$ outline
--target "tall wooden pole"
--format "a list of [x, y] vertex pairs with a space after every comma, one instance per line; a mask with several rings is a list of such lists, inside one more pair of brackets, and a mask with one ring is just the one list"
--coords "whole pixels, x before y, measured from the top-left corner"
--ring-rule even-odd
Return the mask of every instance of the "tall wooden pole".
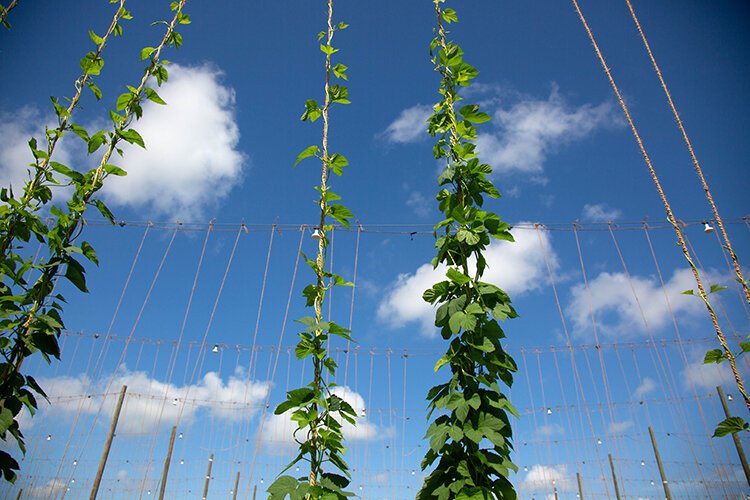
[[162, 474], [160, 487], [159, 500], [163, 500], [164, 498], [168, 474], [170, 466], [172, 453], [176, 435], [176, 426], [173, 426], [172, 429], [167, 453]]
[[663, 486], [666, 500], [672, 500], [672, 499], [667, 479], [664, 470], [660, 455], [658, 449], [657, 443], [654, 434], [653, 429], [649, 426], [648, 428], [654, 452]]
[[214, 455], [211, 453], [209, 460], [206, 476], [203, 493], [202, 500], [206, 500], [207, 498], [209, 487], [213, 462]]
[[241, 471], [237, 471], [236, 476], [234, 488], [232, 494], [233, 492], [232, 500], [236, 500], [237, 496], [237, 492], [239, 484], [240, 472]]
[[16, 498], [16, 500], [20, 500], [22, 497], [23, 489], [21, 488], [18, 493], [18, 494]]
[[128, 386], [123, 385], [121, 389], [113, 418], [108, 435], [106, 440], [104, 449], [93, 484], [90, 496], [90, 500], [95, 500], [97, 497], [100, 484], [106, 464], [118, 422], [126, 391]]
[[617, 500], [621, 500], [616, 474], [612, 456], [611, 454], [608, 454], [608, 457], [612, 474], [612, 477], [614, 485], [614, 489]]
[[252, 500], [256, 500], [257, 486], [258, 485], [254, 485], [253, 492]]
[[577, 480], [579, 495], [580, 500], [583, 500], [584, 496], [583, 495], [583, 491], [582, 480], [579, 472], [576, 473], [577, 479]]
[[[750, 486], [750, 469], [738, 433], [734, 433], [732, 436], [740, 461], [742, 465], [745, 476], [749, 486]], [[716, 388], [718, 392], [720, 399], [726, 418], [730, 418], [732, 416], [722, 388], [718, 385]]]
[[558, 500], [558, 494], [556, 486], [553, 488], [554, 500]]

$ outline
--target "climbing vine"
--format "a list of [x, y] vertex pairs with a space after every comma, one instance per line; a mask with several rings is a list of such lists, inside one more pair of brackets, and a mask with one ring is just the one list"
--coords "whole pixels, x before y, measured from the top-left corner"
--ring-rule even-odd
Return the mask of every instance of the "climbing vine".
[[[144, 140], [131, 125], [144, 113], [141, 104], [145, 98], [158, 104], [166, 104], [148, 84], [152, 77], [159, 86], [169, 77], [164, 62], [160, 59], [162, 50], [168, 46], [180, 47], [183, 37], [175, 30], [176, 24], [190, 24], [189, 16], [182, 11], [186, 0], [171, 3], [172, 20], [158, 22], [167, 28], [157, 47], [142, 48], [141, 59], [148, 63], [137, 87], [127, 86], [127, 91], [117, 98], [115, 109], [108, 112], [113, 126], [109, 131], [101, 130], [91, 134], [82, 126], [73, 122], [72, 117], [84, 89], [89, 87], [98, 101], [103, 95], [92, 79], [101, 73], [104, 63], [102, 54], [109, 37], [123, 34], [121, 21], [131, 19], [124, 0], [113, 0], [119, 5], [111, 23], [103, 37], [90, 30], [89, 35], [96, 48], [80, 60], [83, 73], [75, 82], [76, 91], [67, 108], [52, 99], [59, 126], [45, 131], [46, 147], [42, 150], [34, 137], [28, 143], [35, 161], [31, 166], [30, 178], [17, 198], [11, 187], [0, 190], [0, 260], [0, 357], [0, 438], [6, 440], [9, 434], [15, 439], [21, 451], [25, 453], [24, 437], [19, 427], [18, 416], [24, 405], [33, 416], [38, 406], [34, 394], [47, 397], [35, 379], [20, 372], [26, 358], [38, 352], [47, 362], [60, 357], [58, 338], [64, 326], [62, 317], [65, 298], [55, 291], [57, 279], [63, 277], [82, 292], [88, 292], [81, 256], [97, 265], [98, 259], [92, 246], [86, 241], [79, 242], [87, 208], [93, 206], [113, 224], [115, 219], [104, 203], [95, 196], [109, 175], [125, 176], [125, 171], [111, 163], [113, 154], [122, 155], [121, 141], [145, 147]], [[97, 166], [84, 173], [52, 160], [56, 144], [68, 131], [85, 142], [89, 155], [104, 149]], [[0, 451], [0, 469], [6, 480], [13, 481], [19, 468], [17, 461], [8, 452]], [[39, 262], [28, 255], [28, 245], [34, 239], [46, 248]], [[66, 186], [73, 192], [65, 204], [53, 196], [53, 188]], [[46, 206], [51, 217], [39, 215]]]
[[500, 322], [517, 316], [506, 293], [495, 285], [480, 281], [487, 265], [483, 252], [492, 239], [513, 241], [509, 226], [493, 213], [482, 209], [484, 197], [499, 198], [500, 194], [488, 177], [493, 170], [477, 158], [475, 125], [491, 119], [474, 104], [457, 107], [462, 98], [458, 89], [469, 86], [478, 73], [477, 69], [464, 61], [461, 46], [447, 39], [445, 24], [458, 22], [455, 10], [441, 7], [445, 0], [433, 0], [437, 19], [436, 35], [430, 46], [433, 64], [441, 77], [440, 90], [441, 101], [436, 104], [428, 126], [429, 133], [437, 139], [433, 149], [434, 157], [446, 163], [438, 181], [441, 188], [436, 197], [445, 218], [435, 226], [437, 255], [432, 261], [434, 268], [447, 268], [446, 280], [437, 283], [423, 293], [424, 300], [437, 306], [435, 323], [444, 339], [450, 341], [446, 354], [434, 365], [436, 371], [447, 364], [451, 375], [447, 382], [432, 387], [428, 394], [429, 418], [437, 414], [428, 429], [429, 448], [422, 463], [423, 470], [438, 464], [426, 478], [417, 499], [470, 499], [517, 498], [509, 478], [510, 470], [518, 470], [510, 460], [512, 432], [508, 414], [518, 415], [501, 390], [499, 382], [511, 386], [516, 364], [500, 343], [504, 335]]
[[11, 0], [11, 2], [6, 5], [0, 4], [0, 22], [4, 27], [9, 29], [11, 26], [7, 19], [10, 12], [12, 10], [17, 6], [19, 0]]
[[[307, 307], [313, 307], [313, 315], [296, 320], [306, 328], [300, 333], [295, 353], [299, 360], [311, 359], [313, 366], [313, 380], [307, 386], [289, 391], [286, 399], [274, 411], [278, 415], [290, 412], [292, 421], [297, 425], [294, 437], [299, 446], [298, 454], [281, 474], [300, 462], [309, 463], [309, 476], [297, 478], [286, 475], [280, 475], [267, 491], [272, 499], [283, 499], [288, 496], [293, 499], [345, 498], [354, 494], [343, 491], [351, 482], [348, 467], [343, 457], [345, 451], [342, 429], [343, 420], [355, 426], [356, 414], [350, 404], [330, 391], [335, 385], [324, 380], [324, 370], [334, 376], [337, 364], [328, 354], [327, 344], [332, 335], [351, 340], [350, 331], [331, 321], [323, 321], [322, 310], [327, 291], [333, 286], [353, 286], [341, 277], [325, 270], [328, 235], [333, 229], [333, 219], [348, 229], [352, 214], [346, 207], [336, 202], [341, 199], [328, 185], [329, 174], [341, 176], [349, 161], [340, 153], [329, 153], [329, 112], [332, 104], [349, 104], [347, 86], [340, 84], [331, 84], [332, 77], [338, 80], [347, 80], [347, 66], [340, 63], [333, 65], [332, 56], [339, 51], [332, 44], [335, 32], [348, 28], [345, 22], [333, 23], [333, 0], [328, 0], [327, 29], [319, 33], [320, 49], [325, 56], [324, 103], [321, 107], [316, 100], [307, 100], [300, 120], [313, 122], [322, 117], [323, 129], [321, 145], [310, 145], [299, 154], [295, 165], [306, 158], [315, 157], [322, 162], [321, 183], [314, 188], [318, 192], [319, 222], [312, 235], [318, 244], [317, 256], [314, 260], [302, 255], [315, 274], [315, 282], [306, 286], [303, 291]], [[330, 466], [337, 472], [324, 472]]]

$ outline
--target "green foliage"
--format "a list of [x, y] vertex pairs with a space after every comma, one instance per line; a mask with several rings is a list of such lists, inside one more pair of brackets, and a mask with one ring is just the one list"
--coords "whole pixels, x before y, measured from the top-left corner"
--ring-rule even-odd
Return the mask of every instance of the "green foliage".
[[462, 98], [456, 89], [467, 86], [479, 72], [463, 60], [463, 50], [455, 43], [447, 40], [443, 23], [455, 23], [459, 18], [454, 10], [441, 8], [442, 0], [434, 0], [438, 24], [435, 37], [430, 45], [434, 65], [442, 78], [439, 92], [441, 97], [428, 121], [428, 132], [437, 139], [433, 151], [436, 158], [445, 160], [445, 167], [439, 178], [441, 188], [436, 197], [445, 218], [435, 226], [437, 255], [432, 262], [434, 267], [447, 266], [446, 278], [424, 292], [423, 299], [437, 306], [435, 324], [449, 344], [446, 354], [436, 362], [435, 371], [447, 366], [451, 369], [449, 380], [432, 388], [427, 395], [430, 416], [437, 414], [428, 429], [429, 449], [422, 463], [422, 470], [432, 468], [416, 498], [421, 499], [472, 499], [517, 498], [508, 475], [517, 468], [510, 460], [512, 435], [509, 414], [519, 416], [501, 390], [498, 381], [511, 386], [516, 364], [500, 343], [505, 334], [500, 325], [502, 321], [517, 316], [506, 293], [495, 285], [480, 281], [487, 265], [483, 252], [493, 239], [513, 241], [508, 225], [495, 214], [482, 209], [485, 197], [498, 198], [499, 193], [487, 176], [492, 172], [491, 166], [479, 162], [475, 149], [476, 125], [491, 119], [475, 105], [466, 105], [455, 111]]
[[[118, 98], [115, 108], [122, 113], [111, 111], [112, 130], [91, 133], [71, 120], [84, 88], [89, 88], [98, 100], [103, 96], [92, 79], [101, 73], [104, 66], [103, 51], [109, 38], [122, 34], [121, 21], [132, 17], [124, 7], [125, 0], [115, 0], [118, 6], [108, 30], [101, 36], [90, 30], [89, 35], [96, 48], [81, 59], [80, 64], [83, 73], [75, 83], [76, 92], [66, 109], [53, 97], [52, 102], [59, 126], [45, 131], [46, 148], [42, 150], [34, 137], [28, 143], [35, 161], [31, 166], [29, 180], [17, 198], [12, 186], [0, 190], [0, 246], [2, 263], [0, 267], [0, 438], [7, 440], [10, 435], [15, 439], [21, 451], [25, 453], [24, 439], [19, 427], [18, 416], [24, 406], [33, 415], [37, 408], [35, 394], [47, 397], [34, 379], [21, 373], [21, 367], [25, 358], [38, 352], [47, 362], [60, 357], [58, 338], [65, 325], [62, 318], [65, 299], [61, 294], [53, 294], [56, 280], [60, 277], [82, 292], [87, 292], [85, 260], [98, 264], [96, 252], [88, 242], [79, 241], [83, 226], [83, 217], [88, 207], [93, 206], [113, 224], [115, 219], [102, 201], [94, 197], [109, 175], [123, 176], [125, 171], [109, 162], [114, 152], [122, 154], [118, 146], [121, 140], [144, 146], [143, 139], [130, 125], [143, 114], [139, 103], [144, 97], [158, 103], [163, 103], [156, 93], [145, 85], [149, 77], [160, 73], [166, 81], [166, 71], [159, 61], [161, 50], [169, 44], [176, 45], [174, 26], [186, 18], [182, 11], [185, 0], [174, 4], [175, 15], [171, 22], [163, 22], [167, 27], [164, 37], [153, 51], [138, 87], [128, 87], [128, 99]], [[85, 172], [79, 172], [52, 159], [57, 141], [68, 130], [86, 143], [90, 154], [106, 146], [98, 166]], [[0, 469], [5, 480], [15, 480], [18, 463], [8, 453], [0, 452]], [[33, 239], [47, 247], [39, 263], [29, 256], [28, 246]], [[65, 203], [52, 199], [52, 187], [67, 186], [73, 193]], [[38, 214], [46, 205], [52, 218], [42, 219]]]
[[732, 434], [743, 431], [750, 431], [750, 425], [744, 421], [741, 417], [729, 417], [718, 424], [712, 437], [722, 437], [729, 434]]
[[[294, 352], [299, 360], [311, 360], [313, 367], [313, 380], [307, 386], [289, 391], [286, 398], [275, 410], [276, 414], [290, 413], [292, 421], [297, 425], [293, 436], [299, 446], [298, 454], [281, 473], [282, 474], [302, 460], [310, 464], [309, 475], [297, 478], [287, 475], [280, 475], [267, 490], [270, 499], [342, 499], [354, 495], [344, 490], [350, 483], [348, 467], [344, 459], [345, 447], [343, 443], [342, 422], [356, 425], [356, 413], [348, 403], [330, 391], [333, 385], [326, 382], [323, 376], [325, 370], [331, 375], [335, 375], [336, 365], [334, 359], [328, 356], [328, 343], [332, 335], [352, 341], [349, 330], [331, 321], [322, 321], [322, 307], [327, 291], [333, 286], [354, 286], [339, 275], [326, 271], [326, 252], [329, 241], [327, 235], [333, 229], [332, 220], [347, 228], [353, 215], [349, 209], [337, 202], [342, 198], [329, 189], [328, 180], [331, 173], [341, 176], [349, 161], [339, 153], [328, 154], [328, 135], [329, 109], [334, 104], [349, 104], [347, 87], [339, 84], [329, 85], [332, 77], [345, 80], [347, 67], [340, 63], [332, 67], [331, 56], [339, 51], [332, 44], [334, 32], [348, 27], [343, 21], [334, 26], [332, 22], [332, 1], [328, 0], [328, 30], [318, 34], [318, 40], [326, 39], [319, 47], [325, 55], [326, 96], [322, 107], [314, 99], [306, 100], [301, 120], [313, 122], [322, 117], [324, 123], [322, 144], [308, 146], [296, 157], [295, 166], [306, 158], [315, 157], [321, 160], [323, 166], [320, 186], [314, 186], [319, 195], [315, 203], [319, 207], [318, 242], [318, 253], [315, 260], [302, 256], [315, 275], [315, 282], [308, 285], [303, 290], [306, 306], [313, 308], [314, 314], [296, 320], [305, 328], [298, 334], [299, 340]], [[336, 472], [323, 472], [330, 467]]]
[[0, 3], [0, 22], [5, 28], [10, 29], [11, 27], [10, 23], [7, 21], [7, 17], [11, 10], [17, 6], [18, 0], [13, 0], [6, 6]]

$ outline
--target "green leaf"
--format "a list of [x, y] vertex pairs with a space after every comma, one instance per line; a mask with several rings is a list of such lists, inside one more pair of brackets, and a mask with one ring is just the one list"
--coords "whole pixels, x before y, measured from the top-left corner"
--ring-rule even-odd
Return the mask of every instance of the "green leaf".
[[443, 10], [442, 9], [441, 15], [444, 21], [449, 24], [458, 21], [458, 18], [456, 13], [453, 9], [447, 8]]
[[85, 57], [80, 60], [79, 64], [82, 70], [87, 74], [93, 76], [99, 75], [103, 67], [104, 63], [103, 59], [94, 52], [88, 52]]
[[694, 290], [690, 289], [681, 292], [681, 294], [690, 295], [695, 295], [695, 294]]
[[118, 98], [116, 102], [116, 110], [121, 111], [125, 110], [133, 99], [134, 95], [130, 92], [126, 92], [121, 94]]
[[482, 488], [476, 487], [470, 487], [468, 488], [462, 488], [456, 496], [454, 500], [488, 500], [494, 497], [486, 493]]
[[54, 161], [50, 161], [49, 164], [51, 169], [57, 172], [78, 182], [83, 181], [83, 175], [71, 169], [64, 165]]
[[342, 205], [329, 205], [329, 212], [330, 216], [337, 220], [343, 226], [347, 229], [349, 229], [350, 225], [349, 219], [353, 217], [353, 213], [349, 209]]
[[488, 121], [492, 118], [487, 114], [479, 111], [479, 105], [474, 104], [472, 105], [466, 105], [459, 109], [459, 114], [466, 120], [472, 123], [483, 123]]
[[722, 437], [728, 434], [733, 434], [742, 431], [746, 431], [750, 430], [750, 426], [740, 417], [729, 417], [718, 424], [718, 425], [714, 432], [713, 437]]
[[467, 315], [462, 311], [458, 311], [451, 315], [449, 321], [449, 325], [450, 331], [454, 334], [458, 333], [461, 329], [461, 327]]
[[167, 104], [157, 93], [157, 92], [150, 88], [146, 87], [145, 89], [144, 87], [144, 92], [147, 98], [148, 99], [157, 104], [161, 105], [165, 105]]
[[0, 411], [0, 436], [4, 436], [14, 421], [14, 414], [10, 409], [6, 408], [2, 408], [2, 411]]
[[320, 50], [327, 55], [331, 55], [336, 52], [339, 50], [337, 49], [336, 49], [330, 45], [326, 44], [320, 44]]
[[106, 140], [106, 136], [104, 131], [98, 131], [92, 136], [88, 142], [88, 153], [90, 154], [95, 152]]
[[332, 68], [333, 72], [336, 77], [341, 79], [348, 80], [346, 73], [348, 69], [346, 65], [339, 63]]
[[450, 359], [448, 355], [447, 354], [443, 356], [437, 361], [437, 362], [434, 367], [434, 371], [436, 372], [443, 366], [449, 363]]
[[727, 288], [727, 287], [719, 285], [720, 284], [713, 284], [710, 286], [710, 290], [709, 293], [714, 293], [728, 289]]
[[90, 30], [88, 31], [89, 35], [94, 44], [99, 45], [103, 43], [104, 39], [98, 36], [94, 31]]
[[115, 220], [112, 213], [104, 203], [100, 200], [95, 200], [93, 203], [99, 211], [111, 224], [115, 224]]
[[145, 150], [145, 144], [143, 139], [139, 133], [133, 128], [125, 130], [118, 130], [118, 134], [122, 139], [131, 144], [136, 144]]
[[121, 176], [126, 176], [127, 172], [119, 167], [109, 164], [105, 164], [102, 168], [106, 173], [110, 175]]
[[451, 281], [460, 285], [463, 285], [471, 281], [470, 277], [460, 272], [453, 268], [449, 268], [446, 275]]
[[705, 364], [716, 363], [720, 363], [728, 358], [721, 349], [712, 349], [706, 353], [703, 363]]
[[304, 159], [312, 156], [316, 156], [319, 152], [319, 147], [316, 145], [311, 145], [302, 151], [298, 156], [294, 164], [295, 167], [300, 161]]
[[297, 487], [300, 481], [290, 476], [280, 476], [266, 490], [269, 495], [269, 500], [285, 500], [287, 496], [294, 500], [300, 497], [296, 493]]
[[81, 250], [83, 255], [90, 261], [98, 265], [99, 261], [95, 251], [91, 245], [85, 241], [81, 245]]
[[332, 102], [336, 103], [345, 104], [350, 104], [350, 101], [348, 99], [348, 87], [341, 85], [330, 85], [328, 92], [329, 96]]
[[305, 103], [305, 111], [301, 117], [301, 121], [308, 121], [314, 122], [320, 117], [322, 112], [315, 100], [307, 100]]
[[87, 293], [88, 291], [85, 278], [85, 269], [74, 259], [70, 258], [67, 262], [65, 277], [82, 292]]
[[349, 164], [347, 158], [337, 153], [335, 153], [329, 157], [328, 165], [335, 174], [339, 176], [343, 175], [343, 168]]
[[18, 463], [11, 455], [4, 451], [0, 451], [0, 468], [6, 481], [14, 483], [17, 478], [15, 471], [21, 469]]
[[72, 131], [79, 137], [88, 143], [90, 139], [90, 138], [86, 130], [82, 127], [76, 124], [70, 124], [69, 126], [71, 130]]

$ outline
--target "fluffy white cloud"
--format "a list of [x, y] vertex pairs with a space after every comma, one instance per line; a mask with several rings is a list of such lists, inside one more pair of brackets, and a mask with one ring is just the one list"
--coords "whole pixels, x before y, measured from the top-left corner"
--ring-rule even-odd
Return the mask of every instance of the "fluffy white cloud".
[[67, 485], [65, 481], [61, 479], [49, 479], [46, 483], [39, 485], [33, 485], [23, 490], [32, 498], [51, 498], [56, 497], [59, 493], [63, 492]]
[[545, 465], [533, 465], [522, 481], [521, 486], [521, 490], [545, 492], [550, 491], [554, 486], [560, 491], [574, 491], [574, 485], [569, 473], [566, 465], [547, 466]]
[[[389, 435], [368, 420], [364, 397], [345, 386], [337, 386], [331, 389], [331, 393], [339, 397], [350, 404], [356, 413], [356, 426], [342, 420], [342, 431], [346, 440], [351, 441], [366, 441]], [[294, 435], [297, 426], [291, 419], [291, 411], [279, 415], [271, 414], [265, 420], [262, 431], [261, 440], [268, 448], [272, 452], [283, 454], [287, 453], [291, 447], [295, 446]], [[302, 440], [303, 436], [298, 436]]]
[[431, 210], [432, 206], [429, 200], [420, 192], [415, 191], [410, 193], [406, 201], [406, 206], [410, 208], [417, 216], [421, 217], [425, 217], [429, 215]]
[[[695, 281], [690, 269], [677, 269], [665, 284], [663, 291], [656, 277], [631, 276], [630, 281], [638, 299], [637, 303], [627, 276], [623, 273], [613, 273], [603, 272], [590, 281], [588, 293], [583, 283], [571, 287], [572, 298], [566, 310], [575, 328], [575, 335], [582, 337], [589, 335], [592, 330], [591, 311], [593, 311], [600, 337], [612, 338], [631, 338], [647, 335], [640, 309], [653, 332], [670, 323], [671, 319], [665, 293], [669, 298], [672, 310], [678, 317], [683, 318], [687, 315], [696, 316], [703, 311], [703, 305], [696, 297], [684, 295], [683, 291], [695, 288]], [[712, 272], [705, 277], [707, 282], [713, 283], [726, 281], [718, 273]]]
[[140, 371], [129, 371], [124, 367], [116, 373], [111, 386], [111, 392], [106, 396], [101, 396], [106, 390], [108, 379], [99, 379], [92, 384], [87, 375], [41, 379], [40, 384], [52, 399], [53, 403], [51, 409], [56, 414], [74, 414], [80, 411], [85, 414], [95, 414], [102, 402], [105, 414], [113, 413], [120, 387], [124, 384], [128, 387], [120, 421], [117, 427], [131, 433], [149, 433], [157, 425], [173, 425], [182, 410], [182, 421], [190, 421], [200, 409], [205, 409], [216, 417], [235, 421], [247, 415], [254, 415], [268, 393], [269, 383], [248, 380], [245, 371], [240, 367], [225, 383], [216, 372], [208, 372], [197, 384], [181, 386], [166, 383], [150, 378], [147, 373]]
[[221, 72], [210, 66], [187, 67], [172, 64], [169, 68], [169, 80], [157, 92], [168, 103], [165, 107], [149, 101], [144, 104], [143, 118], [134, 125], [144, 139], [147, 149], [127, 145], [123, 159], [119, 163], [129, 174], [124, 177], [110, 177], [104, 188], [107, 200], [114, 205], [129, 206], [147, 210], [149, 214], [166, 216], [181, 220], [197, 220], [229, 194], [232, 188], [241, 182], [245, 157], [237, 148], [240, 136], [234, 115], [235, 95], [232, 89], [221, 84]]
[[625, 421], [617, 421], [611, 422], [609, 426], [609, 430], [611, 434], [619, 434], [633, 427], [634, 423], [630, 420]]
[[640, 400], [650, 393], [655, 390], [657, 386], [653, 379], [649, 377], [644, 377], [642, 381], [639, 385], [635, 390], [633, 394], [633, 399]]
[[[551, 267], [557, 268], [557, 258], [551, 247], [548, 232], [541, 232], [543, 251], [540, 247], [535, 230], [519, 229], [512, 230], [516, 242], [493, 241], [488, 247], [485, 256], [488, 266], [483, 277], [483, 281], [495, 284], [504, 289], [512, 298], [539, 289], [546, 281], [547, 271], [544, 259], [544, 253], [548, 255]], [[419, 323], [422, 334], [433, 337], [436, 333], [434, 325], [434, 307], [421, 299], [423, 292], [437, 282], [444, 280], [447, 268], [441, 265], [434, 269], [431, 264], [424, 264], [413, 273], [400, 274], [378, 307], [378, 319], [392, 327], [400, 327], [412, 322]]]
[[426, 105], [418, 104], [409, 108], [403, 110], [399, 115], [380, 135], [384, 137], [387, 141], [394, 143], [404, 143], [413, 142], [427, 137], [427, 120], [431, 115], [433, 111], [432, 106]]
[[[15, 194], [19, 195], [24, 184], [29, 179], [28, 170], [28, 164], [35, 162], [27, 143], [32, 136], [36, 138], [38, 143], [37, 149], [46, 150], [45, 125], [51, 128], [57, 125], [52, 115], [43, 116], [41, 112], [35, 108], [26, 106], [12, 113], [0, 113], [0, 186], [5, 187], [12, 185]], [[66, 141], [63, 139], [58, 141], [52, 159], [69, 166], [70, 160], [69, 151], [66, 147]]]
[[[689, 390], [694, 384], [697, 389], [703, 389], [715, 391], [715, 387], [729, 384], [734, 388], [734, 378], [729, 363], [725, 361], [719, 364], [714, 363], [706, 364], [703, 363], [703, 354], [696, 352], [691, 356], [692, 360], [683, 370], [682, 377], [685, 388]], [[738, 366], [741, 372], [747, 372], [746, 365], [738, 362]]]
[[587, 221], [600, 222], [607, 222], [615, 220], [621, 217], [622, 213], [620, 210], [609, 207], [606, 203], [600, 203], [598, 204], [585, 204], [582, 211], [582, 219]]
[[509, 107], [496, 109], [492, 122], [498, 130], [479, 134], [477, 140], [477, 148], [483, 160], [494, 168], [496, 172], [525, 174], [538, 178], [542, 177], [545, 162], [549, 154], [565, 144], [585, 137], [598, 128], [619, 123], [609, 101], [595, 106], [586, 103], [576, 108], [567, 104], [555, 86], [547, 100], [528, 99], [520, 101]]
[[551, 424], [547, 425], [540, 426], [537, 430], [537, 435], [544, 437], [549, 437], [555, 435], [560, 435], [564, 434], [564, 428], [559, 424]]

